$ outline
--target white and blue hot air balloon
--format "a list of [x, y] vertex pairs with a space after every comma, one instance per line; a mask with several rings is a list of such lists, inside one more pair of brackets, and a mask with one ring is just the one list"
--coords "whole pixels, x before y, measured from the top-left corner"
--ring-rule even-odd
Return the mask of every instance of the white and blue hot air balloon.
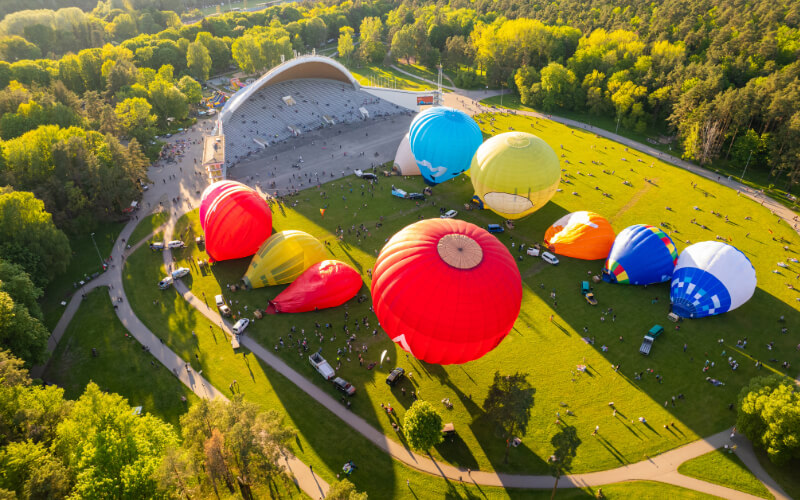
[[749, 300], [754, 293], [757, 283], [755, 271], [750, 261], [741, 251], [730, 245], [715, 241], [706, 241], [689, 246], [680, 254], [672, 277], [670, 297], [673, 312], [682, 317], [689, 318], [697, 318], [720, 314], [737, 308]]
[[484, 139], [477, 123], [465, 113], [449, 107], [432, 107], [418, 114], [411, 123], [408, 136], [411, 150], [426, 183], [434, 185], [455, 177], [470, 169], [472, 158]]

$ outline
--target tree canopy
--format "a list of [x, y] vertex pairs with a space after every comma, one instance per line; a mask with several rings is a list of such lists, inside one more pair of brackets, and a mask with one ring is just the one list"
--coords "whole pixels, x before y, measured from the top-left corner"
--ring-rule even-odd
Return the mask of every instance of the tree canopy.
[[737, 428], [757, 446], [763, 448], [774, 463], [783, 464], [794, 458], [800, 458], [800, 393], [795, 381], [780, 374], [755, 378], [739, 392], [737, 420]]
[[442, 417], [429, 401], [417, 400], [412, 405], [405, 413], [403, 424], [404, 434], [412, 448], [422, 451], [427, 451], [432, 447], [440, 443], [443, 439], [442, 432]]

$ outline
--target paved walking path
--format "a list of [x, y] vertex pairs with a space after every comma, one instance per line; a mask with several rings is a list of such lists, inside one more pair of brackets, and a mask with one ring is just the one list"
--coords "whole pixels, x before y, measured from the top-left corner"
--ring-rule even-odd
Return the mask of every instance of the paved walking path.
[[[415, 453], [370, 425], [249, 337], [241, 336], [241, 344], [316, 400], [354, 429], [395, 458], [421, 471], [455, 480], [463, 478], [480, 485], [519, 488], [551, 488], [554, 480], [549, 476], [499, 474], [474, 470], [469, 476], [466, 471]], [[645, 479], [664, 482], [728, 498], [756, 498], [743, 493], [680, 475], [677, 471], [678, 464], [719, 447], [727, 442], [731, 431], [727, 430], [647, 460], [612, 470], [566, 476], [559, 481], [559, 487], [599, 486], [628, 480]], [[107, 286], [121, 321], [136, 339], [150, 348], [151, 353], [199, 396], [209, 398], [226, 397], [192, 369], [186, 370], [185, 361], [163, 344], [137, 317], [129, 305], [123, 289], [122, 270], [125, 257], [134, 250], [126, 251], [125, 242], [139, 221], [133, 219], [123, 230], [112, 251], [112, 268], [85, 288]], [[193, 203], [198, 204], [205, 181], [197, 175], [191, 161], [198, 156], [200, 147], [196, 145], [187, 149], [187, 154], [168, 170], [166, 166], [152, 168], [150, 174], [155, 183], [144, 195], [142, 205], [155, 208], [163, 202], [171, 216], [165, 227], [165, 241], [170, 238], [178, 215], [191, 210]], [[285, 464], [293, 473], [299, 486], [313, 498], [327, 493], [328, 485], [295, 457], [287, 456]], [[778, 499], [789, 498], [758, 463], [751, 447], [743, 438], [738, 438], [737, 454]], [[228, 335], [231, 327], [212, 309], [195, 296], [178, 280], [175, 285], [189, 303], [216, 324], [221, 324]], [[56, 345], [81, 302], [81, 293], [75, 293], [51, 337], [51, 350]], [[473, 112], [485, 112], [486, 108], [469, 96], [446, 94], [446, 98]], [[664, 158], [663, 154], [646, 146], [598, 129], [589, 129], [599, 135], [604, 135], [636, 149]], [[687, 164], [682, 166], [712, 180], [728, 185], [730, 181], [713, 178], [714, 174], [670, 156], [667, 160]], [[203, 132], [199, 131], [175, 139], [199, 140]], [[292, 181], [289, 175], [280, 175], [277, 180], [286, 184]], [[584, 129], [588, 126], [564, 119], [566, 124]], [[785, 207], [776, 203], [775, 214], [783, 214]], [[483, 98], [490, 94], [475, 90], [474, 97]], [[164, 251], [165, 264], [171, 262], [170, 252]], [[730, 186], [745, 191], [750, 189], [735, 183]]]

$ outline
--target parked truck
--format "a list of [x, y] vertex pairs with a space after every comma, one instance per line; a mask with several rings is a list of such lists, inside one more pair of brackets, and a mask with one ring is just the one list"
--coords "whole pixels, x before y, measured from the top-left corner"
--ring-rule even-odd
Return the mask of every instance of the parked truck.
[[644, 337], [642, 345], [640, 347], [640, 353], [644, 355], [649, 355], [653, 344], [656, 338], [662, 334], [664, 330], [662, 326], [658, 325], [654, 325]]
[[335, 372], [328, 362], [323, 358], [319, 352], [317, 352], [309, 356], [309, 361], [316, 370], [321, 375], [327, 380], [329, 380], [335, 377]]

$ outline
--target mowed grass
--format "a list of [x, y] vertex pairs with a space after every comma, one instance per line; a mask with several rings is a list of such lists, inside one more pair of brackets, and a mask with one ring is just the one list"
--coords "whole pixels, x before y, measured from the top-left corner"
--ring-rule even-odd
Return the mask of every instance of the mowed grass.
[[353, 63], [348, 63], [344, 60], [338, 57], [338, 61], [346, 65], [348, 69], [361, 85], [375, 85], [385, 87], [390, 87], [400, 89], [417, 91], [434, 89], [436, 86], [399, 72], [392, 68], [381, 65], [372, 65], [364, 66]]
[[[65, 273], [55, 276], [44, 291], [44, 295], [40, 302], [44, 316], [46, 328], [52, 331], [63, 313], [63, 308], [60, 304], [61, 301], [69, 301], [73, 293], [80, 290], [72, 285], [97, 272], [102, 272], [101, 260], [97, 250], [103, 258], [107, 258], [110, 254], [117, 237], [125, 225], [125, 222], [110, 222], [100, 224], [95, 230], [69, 236], [70, 247], [72, 252], [70, 262]], [[93, 244], [91, 236], [93, 231], [97, 249]]]
[[132, 246], [138, 243], [143, 239], [147, 237], [166, 222], [169, 216], [169, 212], [163, 210], [149, 215], [145, 217], [139, 222], [129, 238], [128, 243]]
[[779, 484], [790, 497], [795, 499], [800, 498], [800, 476], [797, 472], [800, 468], [800, 459], [794, 459], [781, 466], [776, 465], [771, 462], [765, 451], [756, 448], [756, 456], [760, 463], [771, 477]]
[[[191, 391], [170, 373], [168, 369], [154, 360], [128, 332], [116, 316], [106, 288], [99, 288], [87, 294], [52, 356], [42, 377], [44, 381], [55, 383], [65, 389], [65, 397], [76, 400], [84, 391], [87, 384], [92, 381], [98, 384], [102, 390], [117, 393], [125, 397], [132, 406], [143, 406], [142, 411], [156, 415], [176, 426], [180, 417], [197, 398]], [[92, 355], [92, 348], [97, 349], [98, 357]]]
[[[791, 337], [781, 334], [777, 318], [785, 314], [790, 332], [798, 330], [797, 292], [785, 286], [797, 273], [774, 274], [776, 259], [787, 260], [798, 242], [797, 236], [765, 209], [731, 191], [603, 139], [547, 121], [518, 116], [496, 117], [495, 130], [530, 130], [548, 141], [563, 157], [566, 183], [550, 204], [499, 237], [506, 245], [540, 241], [547, 226], [566, 212], [588, 208], [609, 218], [617, 231], [633, 223], [667, 224], [679, 248], [723, 234], [750, 257], [759, 275], [759, 288], [751, 301], [738, 310], [718, 317], [683, 322], [677, 332], [667, 320], [669, 286], [632, 287], [597, 284], [594, 291], [601, 305], [593, 308], [579, 294], [581, 280], [600, 272], [602, 261], [585, 262], [564, 258], [556, 268], [528, 256], [519, 264], [525, 287], [522, 311], [514, 329], [499, 347], [480, 360], [458, 366], [431, 366], [409, 359], [380, 331], [373, 337], [376, 320], [367, 302], [351, 301], [347, 308], [350, 330], [357, 335], [354, 350], [367, 343], [366, 361], [377, 361], [384, 348], [392, 360], [370, 371], [358, 365], [356, 353], [343, 355], [340, 375], [357, 385], [353, 410], [393, 437], [389, 419], [379, 408], [380, 402], [393, 404], [400, 419], [412, 400], [399, 391], [402, 386], [435, 403], [448, 396], [456, 407], [451, 411], [442, 410], [445, 420], [454, 422], [460, 438], [435, 448], [433, 456], [463, 467], [547, 474], [545, 459], [553, 452], [549, 441], [557, 431], [556, 412], [578, 431], [581, 442], [572, 472], [606, 469], [637, 461], [733, 425], [735, 415], [727, 408], [750, 377], [781, 369], [781, 361], [798, 362]], [[274, 229], [301, 229], [330, 242], [331, 257], [344, 260], [362, 272], [366, 283], [361, 293], [369, 297], [367, 272], [387, 237], [419, 217], [438, 217], [439, 208], [458, 208], [460, 217], [481, 225], [501, 220], [489, 211], [463, 211], [463, 205], [473, 194], [468, 179], [456, 179], [435, 188], [433, 197], [421, 205], [389, 196], [390, 184], [419, 192], [423, 186], [421, 179], [381, 179], [375, 192], [361, 191], [361, 180], [350, 178], [300, 193], [283, 212], [274, 208]], [[174, 291], [159, 292], [155, 285], [162, 275], [160, 256], [144, 248], [129, 259], [128, 282], [144, 298], [137, 303], [130, 288], [127, 292], [139, 315], [153, 329], [184, 343], [185, 359], [193, 358], [191, 328], [204, 333], [208, 343], [197, 351], [205, 370], [229, 373], [238, 362], [214, 358], [230, 348], [222, 338], [214, 345], [207, 322], [188, 309]], [[335, 394], [307, 363], [307, 352], [297, 350], [296, 343], [303, 329], [311, 350], [322, 347], [324, 356], [336, 365], [336, 349], [347, 346], [342, 334], [344, 308], [306, 314], [270, 316], [251, 325], [246, 332], [270, 349], [277, 344], [280, 355], [311, 380]], [[526, 372], [537, 391], [530, 426], [521, 446], [511, 451], [510, 464], [502, 464], [504, 442], [481, 408], [495, 369], [503, 373]], [[229, 293], [226, 285], [238, 282], [247, 267], [247, 260], [217, 263], [208, 270], [198, 270], [192, 262], [206, 255], [192, 243], [198, 228], [195, 214], [182, 219], [178, 231], [189, 247], [177, 254], [177, 264], [192, 268], [192, 277], [184, 279], [198, 297], [223, 293], [234, 302], [233, 312], [250, 315], [254, 307], [264, 308], [284, 287]], [[344, 435], [354, 453], [371, 455], [371, 447], [337, 421], [330, 433], [305, 420], [309, 412], [325, 422], [334, 418], [316, 406], [289, 406], [281, 401], [305, 440], [313, 443], [330, 473], [338, 468], [324, 449], [338, 447]], [[647, 359], [637, 352], [642, 335], [656, 322], [667, 327]], [[391, 391], [382, 380], [397, 361], [415, 376]], [[371, 231], [366, 239], [351, 232], [340, 245], [332, 236], [338, 224], [347, 227], [363, 224]], [[273, 387], [279, 385], [299, 400], [307, 399], [279, 376], [266, 376]], [[315, 323], [333, 323], [322, 344], [314, 335]], [[405, 488], [397, 474], [367, 481], [376, 488], [384, 481]], [[211, 379], [217, 387], [225, 388], [236, 375], [221, 375], [223, 380]], [[601, 313], [611, 307], [617, 320], [600, 321]], [[728, 355], [742, 363], [735, 372], [726, 365]], [[715, 388], [704, 380], [709, 375], [727, 383]], [[355, 321], [367, 317], [370, 327], [355, 329]], [[737, 339], [748, 337], [748, 349], [735, 348]], [[590, 373], [577, 375], [576, 364], [587, 364]], [[707, 374], [702, 371], [706, 358], [716, 364]], [[608, 401], [615, 401], [618, 415], [614, 419]], [[764, 362], [763, 371], [753, 367], [756, 358]], [[596, 424], [600, 426], [599, 437], [590, 436]], [[594, 346], [583, 341], [583, 336], [596, 339]], [[548, 296], [556, 289], [557, 307]], [[633, 375], [651, 369], [640, 381]], [[721, 210], [730, 220], [710, 214]], [[766, 342], [775, 341], [775, 349], [767, 351]], [[672, 406], [671, 396], [685, 395]], [[693, 218], [710, 229], [688, 223]], [[155, 307], [151, 301], [160, 296], [163, 302]], [[324, 220], [319, 216], [319, 208], [327, 208]], [[638, 423], [639, 416], [647, 418], [648, 426]], [[488, 116], [481, 116], [488, 133]], [[383, 228], [374, 228], [383, 215]], [[298, 331], [289, 339], [291, 325]], [[259, 382], [259, 390], [271, 390]]]
[[716, 450], [681, 464], [678, 469], [679, 473], [702, 480], [768, 499], [775, 498], [760, 481], [749, 471], [745, 465], [735, 454], [720, 450]]

